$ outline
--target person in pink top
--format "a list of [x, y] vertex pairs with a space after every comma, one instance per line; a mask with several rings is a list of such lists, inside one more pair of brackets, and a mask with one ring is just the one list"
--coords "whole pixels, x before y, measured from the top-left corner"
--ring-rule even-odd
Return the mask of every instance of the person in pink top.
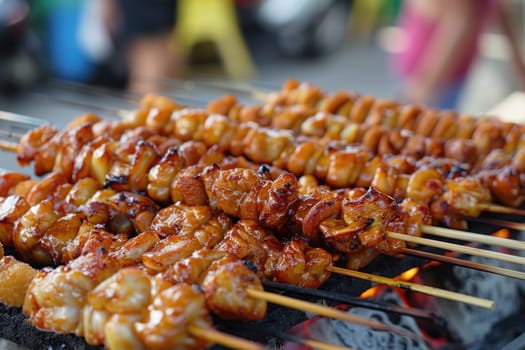
[[[402, 49], [394, 58], [394, 68], [402, 80], [400, 98], [406, 102], [422, 104], [429, 106], [443, 108], [455, 108], [457, 103], [460, 92], [470, 69], [478, 53], [478, 43], [480, 35], [489, 24], [495, 20], [500, 24], [509, 38], [514, 39], [507, 22], [503, 20], [503, 9], [501, 0], [406, 0], [399, 19], [399, 27], [404, 31]], [[515, 40], [511, 40], [513, 55], [519, 62], [520, 74], [525, 71]]]

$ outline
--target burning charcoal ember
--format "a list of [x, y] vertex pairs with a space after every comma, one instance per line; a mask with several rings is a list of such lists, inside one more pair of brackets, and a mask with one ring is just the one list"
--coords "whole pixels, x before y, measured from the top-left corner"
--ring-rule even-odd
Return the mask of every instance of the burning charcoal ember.
[[[496, 302], [496, 308], [492, 310], [485, 309], [423, 295], [405, 290], [377, 287], [371, 289], [362, 294], [362, 297], [376, 299], [402, 306], [410, 306], [432, 311], [445, 319], [447, 325], [439, 325], [432, 322], [417, 320], [409, 316], [390, 315], [384, 312], [355, 307], [348, 308], [348, 312], [378, 320], [387, 324], [393, 324], [410, 330], [424, 338], [423, 342], [414, 342], [392, 334], [386, 335], [344, 322], [315, 317], [291, 329], [290, 333], [307, 337], [357, 349], [399, 349], [440, 349], [461, 348], [475, 344], [475, 349], [493, 349], [500, 348], [513, 340], [525, 331], [523, 319], [525, 304], [523, 297], [525, 290], [525, 280], [512, 279], [471, 269], [456, 266], [432, 264], [422, 269], [414, 277], [408, 277], [404, 274], [405, 279], [432, 284], [454, 291], [487, 298]], [[303, 350], [301, 346], [291, 342], [285, 344], [284, 350]], [[486, 258], [472, 257], [473, 262], [488, 263]], [[495, 265], [508, 268], [517, 268], [508, 263], [500, 262]], [[525, 235], [522, 233], [518, 239], [523, 240]]]
[[[495, 301], [495, 308], [491, 310], [484, 309], [449, 301], [436, 299], [432, 301], [439, 313], [446, 316], [448, 327], [459, 339], [462, 344], [468, 344], [478, 350], [498, 349], [509, 343], [516, 337], [525, 331], [525, 323], [522, 318], [525, 313], [525, 301], [523, 297], [525, 293], [525, 280], [506, 278], [501, 276], [458, 266], [436, 265], [423, 270], [421, 277], [426, 283], [457, 292], [480, 296]], [[478, 263], [486, 263], [505, 268], [510, 268], [521, 271], [525, 271], [525, 267], [503, 262], [498, 262], [480, 257], [470, 257], [469, 260]], [[523, 241], [525, 237], [525, 233], [521, 232], [516, 238]], [[497, 234], [508, 235], [508, 230], [499, 230]], [[513, 252], [518, 255], [525, 255], [524, 252]], [[503, 253], [509, 249], [501, 249]], [[512, 347], [508, 349], [516, 349]]]
[[[360, 326], [345, 322], [318, 317], [314, 317], [296, 326], [289, 331], [293, 334], [321, 341], [328, 341], [335, 345], [346, 346], [356, 350], [361, 349], [373, 350], [386, 349], [405, 349], [416, 350], [445, 349], [451, 346], [459, 346], [458, 340], [454, 336], [435, 324], [419, 321], [410, 316], [390, 314], [379, 310], [372, 310], [360, 307], [354, 307], [340, 306], [340, 308], [347, 309], [349, 313], [381, 321], [386, 324], [393, 325], [407, 329], [420, 336], [421, 340], [411, 340], [398, 335], [379, 332]], [[380, 300], [398, 306], [409, 306], [406, 291], [381, 287], [371, 288], [373, 295], [367, 298], [374, 300]], [[283, 350], [307, 350], [304, 346], [293, 343], [285, 343]]]
[[[511, 279], [496, 275], [457, 266], [447, 267], [432, 270], [433, 278], [441, 280], [444, 288], [463, 293], [468, 293], [488, 298], [495, 301], [495, 310], [484, 310], [466, 305], [439, 300], [437, 300], [438, 306], [443, 312], [450, 316], [449, 321], [450, 326], [462, 340], [465, 344], [469, 343], [482, 342], [490, 333], [495, 332], [495, 328], [505, 320], [519, 315], [520, 322], [516, 325], [521, 332], [525, 332], [525, 322], [523, 322], [523, 315], [525, 311], [525, 301], [523, 297], [525, 293], [525, 280]], [[509, 263], [489, 261], [491, 264], [507, 268], [512, 268], [525, 271], [523, 266], [518, 267]], [[473, 256], [470, 260], [481, 263], [488, 263], [488, 259]], [[506, 340], [510, 342], [512, 338]]]

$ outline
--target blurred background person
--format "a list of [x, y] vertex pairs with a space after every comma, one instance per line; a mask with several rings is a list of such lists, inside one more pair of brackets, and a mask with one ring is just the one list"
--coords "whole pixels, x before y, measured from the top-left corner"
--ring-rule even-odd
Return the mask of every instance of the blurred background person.
[[176, 19], [177, 1], [173, 0], [104, 0], [103, 18], [107, 29], [112, 35], [119, 48], [123, 50], [128, 69], [128, 88], [131, 92], [140, 93], [159, 90], [158, 80], [165, 78], [176, 78], [181, 76], [184, 67], [184, 63], [175, 39], [171, 33]]
[[[401, 80], [401, 99], [406, 102], [423, 104], [435, 107], [450, 109], [456, 108], [468, 74], [478, 54], [478, 45], [481, 33], [492, 23], [505, 24], [504, 9], [500, 0], [405, 0], [399, 20], [399, 26], [403, 34], [401, 44], [403, 48], [394, 58], [394, 67]], [[504, 24], [503, 29], [510, 41], [514, 61], [518, 66], [521, 80], [525, 81], [525, 76], [520, 51], [514, 36], [508, 32], [509, 27]]]
[[278, 68], [289, 71], [288, 64], [300, 71], [310, 71], [302, 68], [308, 59], [311, 65], [322, 64], [322, 59], [330, 57], [343, 46], [347, 31], [347, 23], [351, 2], [347, 0], [294, 0], [285, 3], [273, 0], [74, 0], [66, 1], [0, 0], [0, 5], [19, 3], [25, 4], [28, 25], [23, 34], [31, 32], [41, 45], [39, 53], [42, 61], [32, 65], [45, 73], [48, 78], [116, 88], [126, 87], [132, 92], [141, 94], [147, 91], [158, 91], [169, 87], [165, 79], [185, 77], [211, 79], [253, 79], [262, 65], [266, 77], [266, 66], [273, 72]]
[[445, 108], [454, 108], [458, 100], [461, 89], [469, 69], [476, 56], [478, 38], [483, 28], [498, 5], [498, 0], [405, 0], [399, 20], [399, 25], [404, 36], [401, 44], [405, 47], [394, 58], [394, 66], [401, 79], [401, 99], [407, 102], [416, 103]]
[[42, 78], [43, 74], [42, 65], [43, 61], [40, 56], [41, 52], [38, 42], [34, 36], [29, 33], [28, 29], [30, 25], [30, 8], [28, 2], [24, 0], [0, 0], [0, 96], [5, 95], [11, 95], [30, 86]]

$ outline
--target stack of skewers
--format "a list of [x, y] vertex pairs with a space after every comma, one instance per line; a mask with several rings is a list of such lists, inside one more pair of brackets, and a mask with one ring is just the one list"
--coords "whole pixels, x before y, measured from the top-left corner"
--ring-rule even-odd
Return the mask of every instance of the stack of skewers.
[[127, 112], [122, 120], [104, 120], [90, 113], [77, 118], [60, 131], [47, 124], [29, 131], [16, 143], [1, 143], [4, 149], [16, 152], [20, 165], [32, 164], [41, 181], [16, 172], [0, 174], [0, 243], [20, 260], [5, 256], [0, 262], [0, 302], [22, 307], [31, 324], [43, 330], [80, 335], [90, 344], [116, 349], [201, 349], [215, 342], [238, 348], [258, 348], [262, 346], [213, 330], [211, 314], [227, 320], [256, 321], [265, 317], [268, 302], [339, 318], [402, 336], [416, 337], [405, 330], [264, 291], [264, 280], [317, 289], [334, 273], [394, 285], [483, 307], [493, 307], [492, 301], [357, 272], [380, 255], [401, 257], [410, 254], [471, 267], [524, 280], [525, 273], [416, 250], [415, 243], [524, 265], [525, 258], [421, 237], [425, 234], [525, 250], [525, 242], [465, 232], [468, 220], [475, 220], [484, 210], [524, 215], [519, 208], [525, 199], [525, 127], [492, 119], [477, 119], [346, 93], [328, 95], [311, 85], [288, 80], [281, 91], [266, 95], [264, 103], [244, 107], [231, 95], [212, 101], [205, 109], [187, 108], [168, 98], [152, 95], [144, 96], [138, 110]]

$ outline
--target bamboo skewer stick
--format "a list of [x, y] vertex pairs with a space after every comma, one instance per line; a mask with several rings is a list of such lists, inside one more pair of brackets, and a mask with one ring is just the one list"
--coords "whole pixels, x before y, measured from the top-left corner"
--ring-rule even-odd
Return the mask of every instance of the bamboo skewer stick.
[[404, 248], [400, 250], [401, 253], [420, 257], [451, 264], [473, 269], [486, 272], [497, 274], [508, 277], [525, 280], [525, 272], [518, 271], [500, 267], [478, 263], [467, 260], [457, 258], [449, 256], [437, 254], [429, 252], [423, 251], [408, 248]]
[[[17, 139], [20, 140], [24, 135], [19, 133], [6, 131], [2, 130], [0, 130], [0, 137], [4, 137]], [[1, 120], [1, 116], [0, 118]]]
[[493, 245], [505, 247], [518, 250], [525, 250], [525, 242], [517, 240], [491, 236], [458, 230], [446, 228], [427, 225], [423, 225], [423, 232], [426, 234], [431, 234], [431, 235], [449, 238]]
[[251, 341], [224, 333], [214, 329], [206, 329], [192, 325], [189, 325], [189, 332], [194, 336], [198, 338], [205, 339], [211, 342], [225, 346], [233, 349], [244, 350], [263, 350], [266, 348], [261, 345]]
[[386, 232], [388, 237], [401, 240], [408, 242], [442, 249], [466, 254], [479, 256], [518, 264], [525, 265], [525, 258], [523, 257], [507, 254], [471, 247], [439, 241], [437, 241], [430, 239], [392, 232]]
[[212, 81], [210, 82], [192, 82], [196, 85], [201, 85], [232, 92], [245, 94], [252, 99], [257, 100], [264, 101], [268, 96], [270, 92], [264, 91], [260, 89], [257, 89], [252, 86], [243, 85], [237, 84], [226, 83], [218, 81]]
[[[236, 324], [233, 328], [237, 331], [235, 332], [241, 334], [245, 332], [258, 332], [259, 334], [269, 338], [276, 337], [293, 343], [306, 345], [314, 349], [327, 350], [352, 350], [353, 348], [333, 344], [313, 339], [307, 338], [303, 336], [290, 333], [274, 329], [273, 327], [262, 327], [256, 324], [246, 324]], [[232, 326], [230, 323], [228, 329]]]
[[317, 289], [302, 288], [298, 286], [275, 282], [265, 281], [263, 283], [265, 289], [275, 290], [281, 293], [290, 293], [294, 295], [299, 295], [313, 297], [319, 299], [329, 300], [357, 307], [383, 311], [389, 313], [395, 313], [401, 315], [405, 315], [420, 319], [425, 319], [437, 323], [444, 324], [444, 320], [438, 315], [433, 312], [416, 308], [393, 305], [394, 304], [367, 300], [362, 298], [349, 296], [350, 295]]
[[172, 87], [176, 89], [193, 90], [197, 88], [210, 88], [225, 91], [230, 93], [243, 94], [254, 100], [264, 101], [270, 93], [274, 92], [274, 90], [268, 90], [254, 87], [250, 84], [234, 82], [226, 82], [214, 80], [208, 80], [204, 81], [200, 80], [182, 80], [167, 78], [154, 78], [146, 76], [138, 76], [139, 79], [149, 82], [153, 80], [162, 83], [168, 87]]
[[60, 80], [55, 79], [48, 82], [48, 84], [59, 89], [61, 89], [67, 92], [73, 91], [88, 94], [92, 94], [105, 97], [110, 96], [127, 102], [136, 103], [140, 102], [141, 97], [135, 94], [118, 90], [103, 87], [80, 83], [70, 81]]
[[129, 117], [133, 112], [129, 110], [115, 108], [98, 105], [92, 105], [87, 103], [76, 101], [58, 96], [38, 93], [32, 93], [33, 96], [40, 99], [48, 101], [51, 100], [58, 103], [64, 104], [64, 105], [76, 108], [81, 108], [83, 109], [89, 106], [91, 110], [94, 110], [121, 118], [123, 119]]
[[0, 140], [0, 150], [2, 150], [14, 153], [18, 153], [19, 148], [18, 144], [10, 142]]
[[26, 126], [36, 127], [41, 126], [41, 125], [46, 123], [46, 121], [41, 119], [27, 116], [16, 113], [13, 113], [5, 111], [0, 111], [0, 119], [3, 120], [7, 121], [12, 122]]
[[258, 298], [262, 300], [290, 308], [296, 309], [305, 312], [311, 312], [326, 317], [350, 322], [381, 331], [385, 331], [407, 337], [411, 339], [419, 340], [420, 337], [411, 332], [399, 327], [389, 325], [373, 320], [369, 320], [346, 312], [321, 305], [300, 300], [276, 294], [258, 290], [250, 289], [245, 290], [250, 297]]
[[493, 308], [495, 303], [491, 300], [476, 297], [441, 289], [429, 286], [416, 284], [410, 282], [402, 281], [357, 271], [332, 266], [327, 269], [332, 272], [352, 277], [361, 279], [380, 284], [389, 285], [387, 286], [402, 288], [430, 295], [457, 301], [489, 309]]
[[[87, 95], [96, 95], [105, 97], [110, 96], [124, 101], [128, 103], [138, 104], [142, 98], [142, 95], [126, 92], [119, 91], [108, 88], [86, 84], [60, 80], [53, 80], [49, 83], [55, 87], [68, 91], [72, 90]], [[206, 104], [207, 102], [192, 95], [181, 94], [179, 90], [190, 90], [194, 86], [202, 84], [191, 81], [181, 80], [175, 83], [168, 85], [177, 88], [176, 93], [164, 92], [169, 96], [179, 101], [183, 101], [197, 106]], [[114, 108], [109, 108], [96, 105], [92, 102], [87, 102], [73, 101], [69, 99], [62, 99], [56, 96], [45, 93], [34, 93], [40, 97], [53, 100], [60, 103], [74, 105], [85, 108], [104, 109], [105, 112], [111, 112], [114, 114], [125, 117], [130, 111]], [[152, 81], [146, 78], [140, 77], [140, 81]], [[163, 82], [167, 79], [155, 79], [160, 82]]]
[[325, 350], [352, 350], [352, 348], [344, 347], [336, 345], [326, 343], [315, 340], [308, 339], [301, 342], [303, 344], [310, 347], [314, 349]]
[[503, 227], [516, 230], [525, 230], [525, 223], [520, 223], [507, 220], [492, 218], [474, 217], [476, 218], [467, 218], [468, 220], [480, 223]]
[[494, 213], [507, 214], [514, 215], [525, 216], [525, 210], [521, 209], [513, 208], [508, 207], [489, 203], [479, 203], [478, 205], [482, 210]]
[[[51, 101], [71, 107], [98, 111], [102, 113], [105, 113], [124, 119], [135, 112], [133, 110], [123, 109], [112, 107], [98, 105], [91, 102], [81, 101], [60, 97], [56, 95], [34, 92], [32, 95], [42, 100]], [[193, 97], [178, 93], [174, 95], [165, 95], [168, 97], [172, 97], [178, 102], [198, 107], [207, 105], [205, 101], [199, 100]], [[141, 98], [136, 97], [136, 101], [128, 101], [131, 102], [139, 103]]]
[[[404, 241], [457, 252], [472, 255], [480, 256], [489, 258], [518, 264], [525, 265], [525, 258], [518, 256], [477, 248], [435, 240], [427, 238], [411, 236], [394, 232], [386, 232], [387, 236]], [[446, 237], [507, 247], [509, 248], [525, 250], [525, 242], [521, 241], [456, 230], [424, 225], [423, 229], [425, 233]], [[490, 265], [483, 264], [471, 265], [468, 261], [456, 258], [453, 263], [452, 260], [446, 261], [454, 264], [494, 273], [510, 277], [521, 279], [525, 278], [525, 273], [509, 269], [500, 268]], [[410, 250], [411, 255], [416, 255], [417, 250]]]

